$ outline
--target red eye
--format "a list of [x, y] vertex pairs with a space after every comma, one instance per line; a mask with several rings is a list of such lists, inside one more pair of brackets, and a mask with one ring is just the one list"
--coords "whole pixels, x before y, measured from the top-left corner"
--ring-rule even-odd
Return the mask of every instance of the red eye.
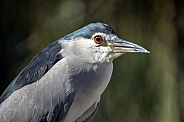
[[94, 42], [98, 44], [100, 44], [104, 41], [103, 40], [101, 36], [95, 36], [94, 38]]

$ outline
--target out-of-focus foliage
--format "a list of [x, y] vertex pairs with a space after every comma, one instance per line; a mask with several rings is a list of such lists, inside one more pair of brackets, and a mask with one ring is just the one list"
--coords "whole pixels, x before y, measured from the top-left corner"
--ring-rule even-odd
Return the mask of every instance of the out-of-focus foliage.
[[129, 53], [114, 61], [114, 70], [112, 79], [108, 87], [102, 97], [99, 110], [93, 122], [180, 122], [184, 121], [184, 47], [184, 0], [178, 0], [107, 0], [35, 0], [19, 0], [15, 1], [7, 0], [0, 0], [0, 32], [1, 37], [0, 52], [0, 62], [1, 66], [0, 71], [0, 92], [2, 93], [4, 90], [13, 79], [28, 63], [35, 55], [50, 43], [59, 38], [89, 23], [101, 21], [110, 25], [115, 31], [119, 37], [134, 42], [143, 46], [147, 49], [151, 51], [151, 54], [135, 54]]

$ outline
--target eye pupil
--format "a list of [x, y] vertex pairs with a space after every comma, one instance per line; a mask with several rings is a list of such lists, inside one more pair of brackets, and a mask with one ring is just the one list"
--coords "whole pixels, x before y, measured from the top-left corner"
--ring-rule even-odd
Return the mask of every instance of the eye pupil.
[[94, 39], [95, 43], [100, 44], [104, 41], [103, 40], [101, 36], [95, 36]]

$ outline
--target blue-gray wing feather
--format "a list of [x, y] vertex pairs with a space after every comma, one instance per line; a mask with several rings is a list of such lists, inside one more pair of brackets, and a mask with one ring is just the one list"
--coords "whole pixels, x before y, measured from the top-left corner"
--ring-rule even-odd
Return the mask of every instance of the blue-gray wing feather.
[[43, 50], [37, 55], [33, 58], [33, 59], [18, 75], [11, 83], [4, 92], [1, 96], [0, 99], [0, 104], [7, 98], [15, 91], [26, 85], [33, 83], [39, 80], [48, 70], [52, 68], [52, 66], [60, 60], [62, 59], [62, 55], [58, 53], [61, 49], [62, 48], [60, 44], [56, 41], [52, 43], [49, 46]]
[[[59, 41], [54, 41], [56, 42], [51, 43], [48, 47], [43, 50], [31, 60], [31, 61], [18, 75], [10, 84], [1, 96], [0, 99], [0, 104], [4, 101], [15, 91], [25, 86], [26, 85], [31, 84], [38, 81], [39, 83], [39, 79], [41, 79], [43, 75], [47, 73], [57, 62], [63, 58], [60, 52], [62, 48], [62, 46], [57, 42]], [[38, 121], [41, 122], [51, 122], [64, 121], [65, 118], [68, 111], [70, 107], [73, 102], [74, 98], [74, 91], [72, 86], [69, 93], [67, 94], [65, 93], [66, 98], [62, 101], [61, 100], [62, 104], [57, 105], [52, 113], [48, 112], [47, 114], [42, 116]]]

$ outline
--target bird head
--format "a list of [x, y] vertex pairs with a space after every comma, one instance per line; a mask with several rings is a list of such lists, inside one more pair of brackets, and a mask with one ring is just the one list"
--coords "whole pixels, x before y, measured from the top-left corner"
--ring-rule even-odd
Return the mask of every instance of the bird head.
[[149, 53], [146, 49], [138, 45], [128, 41], [118, 38], [118, 37], [113, 30], [113, 29], [106, 24], [98, 22], [99, 23], [92, 23], [80, 29], [73, 32], [74, 33], [69, 34], [61, 39], [68, 40], [68, 43], [66, 40], [66, 46], [69, 46], [67, 53], [72, 52], [73, 55], [78, 57], [89, 62], [95, 63], [99, 62], [103, 63], [104, 62], [110, 62], [112, 61], [123, 54], [128, 52], [132, 52]]

